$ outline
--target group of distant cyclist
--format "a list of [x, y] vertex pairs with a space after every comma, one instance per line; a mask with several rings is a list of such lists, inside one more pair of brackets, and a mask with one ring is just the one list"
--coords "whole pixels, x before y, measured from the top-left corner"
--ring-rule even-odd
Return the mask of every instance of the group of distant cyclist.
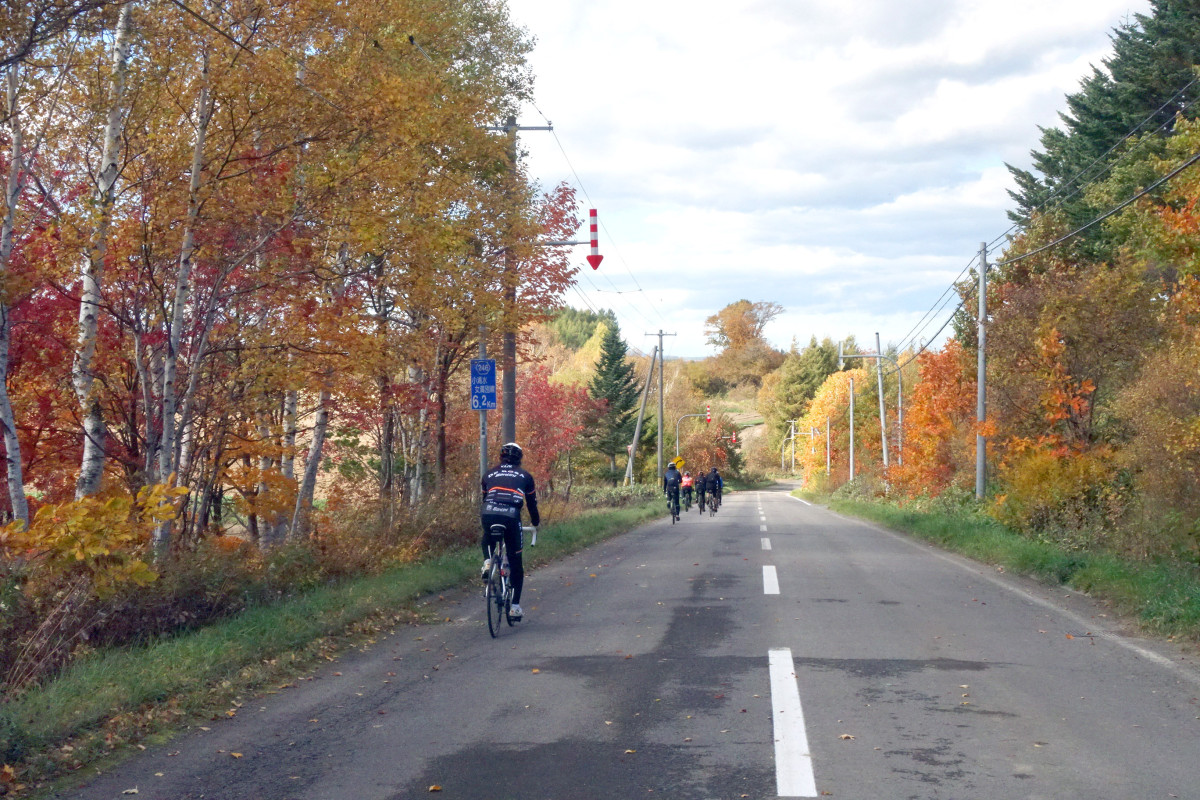
[[701, 516], [707, 511], [712, 516], [720, 505], [723, 489], [723, 479], [715, 466], [706, 473], [701, 472], [694, 476], [689, 472], [681, 473], [673, 462], [668, 467], [663, 476], [663, 491], [666, 496], [673, 523], [680, 518], [681, 497], [685, 514], [690, 508], [694, 494]]

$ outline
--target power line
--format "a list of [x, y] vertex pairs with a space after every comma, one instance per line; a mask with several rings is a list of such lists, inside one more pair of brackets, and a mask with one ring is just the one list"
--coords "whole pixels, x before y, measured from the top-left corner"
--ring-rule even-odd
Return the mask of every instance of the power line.
[[1051, 242], [1020, 255], [995, 262], [994, 266], [1000, 266], [1014, 264], [1052, 248], [1071, 239], [1119, 212], [1151, 192], [1158, 187], [1184, 171], [1200, 160], [1200, 150], [1177, 167], [1145, 188], [1136, 193], [1131, 197], [1083, 225]]
[[[1060, 193], [1080, 179], [1093, 167], [1111, 154], [1140, 131], [1146, 125], [1179, 99], [1185, 92], [1200, 80], [1198, 75], [1182, 87], [1166, 102], [1123, 136], [1105, 152], [1094, 159], [1068, 180], [1059, 185], [1037, 205], [1030, 209], [1030, 213], [1045, 211], [1050, 202], [1058, 197], [1058, 205], [1075, 196], [1085, 189], [1105, 172], [1113, 169], [1135, 153], [1148, 141], [1149, 137], [1143, 138], [1137, 145], [1122, 153], [1117, 159], [1105, 165], [1103, 169], [1087, 183], [1080, 184], [1069, 194], [1059, 198]], [[994, 247], [996, 243], [1021, 227], [1020, 223], [1015, 223], [989, 243], [988, 248]], [[1150, 136], [1160, 133], [1174, 121], [1168, 118], [1152, 132]], [[1195, 99], [1182, 103], [1180, 111], [1186, 110], [1198, 101]]]
[[[1079, 183], [1072, 192], [1062, 197], [1057, 196], [1081, 179], [1097, 164], [1101, 162], [1134, 136], [1145, 126], [1173, 104], [1189, 89], [1200, 82], [1200, 76], [1196, 76], [1172, 95], [1170, 99], [1144, 119], [1102, 154], [1098, 156], [1069, 179], [1058, 186], [1030, 212], [1044, 211], [1051, 201], [1057, 199], [1061, 203], [1082, 192], [1105, 172], [1110, 171], [1137, 152], [1152, 136], [1161, 132], [1172, 123], [1172, 119], [1166, 120], [1135, 146], [1125, 151], [1086, 183]], [[937, 314], [940, 305], [944, 309], [943, 300], [948, 292], [957, 290], [957, 286], [975, 261], [976, 256], [959, 274], [943, 294], [908, 333], [901, 340], [900, 350], [911, 341], [915, 341], [914, 334], [925, 322], [926, 318]], [[1069, 239], [1119, 211], [1155, 187], [1150, 187], [1146, 191], [1132, 198], [1124, 204], [1093, 220], [1075, 231], [1047, 245], [1042, 249], [1048, 249]], [[1015, 223], [988, 243], [989, 250], [1022, 226]], [[1017, 259], [1002, 261], [997, 264], [1011, 263], [1042, 251], [1038, 250], [1021, 256]], [[1182, 104], [1181, 111], [1193, 106], [1197, 101], [1192, 99]], [[945, 329], [947, 322], [938, 332]], [[1153, 186], [1161, 185], [1161, 180]]]
[[[577, 184], [591, 206], [596, 206], [593, 201], [557, 133], [549, 119], [531, 99], [530, 104], [534, 109], [548, 124], [551, 133], [561, 153]], [[606, 226], [604, 219], [600, 217], [599, 222], [600, 227], [611, 242], [619, 260], [634, 283], [637, 292], [645, 293], [644, 289], [629, 266], [616, 240]], [[650, 307], [663, 323], [667, 322], [654, 303], [650, 303]], [[622, 293], [616, 286], [609, 275], [605, 272], [605, 278], [617, 293]]]

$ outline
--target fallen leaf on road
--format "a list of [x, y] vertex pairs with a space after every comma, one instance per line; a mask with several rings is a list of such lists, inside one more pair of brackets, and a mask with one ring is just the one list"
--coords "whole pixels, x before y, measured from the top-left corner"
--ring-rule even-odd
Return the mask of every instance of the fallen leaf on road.
[[121, 791], [123, 795], [134, 795], [139, 793], [138, 789], [135, 786], [134, 788]]
[[686, 738], [684, 738], [683, 742], [691, 742], [692, 740], [691, 736]]
[[430, 792], [438, 792], [442, 791], [442, 786], [434, 784], [430, 786], [428, 790]]
[[632, 754], [636, 753], [636, 750], [632, 749], [628, 749], [623, 752], [626, 754]]
[[155, 777], [163, 777], [164, 775], [164, 773], [160, 772], [156, 772], [155, 775]]
[[841, 740], [854, 740], [855, 736], [848, 734], [842, 733], [844, 734], [840, 734], [838, 738]]
[[238, 759], [242, 758], [243, 754], [239, 752], [231, 752], [230, 754], [232, 758]]
[[591, 578], [595, 578], [598, 576], [594, 573], [592, 573], [588, 575]]
[[336, 676], [342, 676], [343, 673], [341, 672], [334, 672], [333, 675]]
[[1072, 634], [1067, 633], [1065, 636], [1067, 639], [1071, 640], [1075, 638]]
[[540, 673], [540, 669], [537, 668], [533, 668], [531, 671], [532, 674], [536, 674]]
[[613, 724], [612, 721], [605, 721], [604, 725], [611, 725]]

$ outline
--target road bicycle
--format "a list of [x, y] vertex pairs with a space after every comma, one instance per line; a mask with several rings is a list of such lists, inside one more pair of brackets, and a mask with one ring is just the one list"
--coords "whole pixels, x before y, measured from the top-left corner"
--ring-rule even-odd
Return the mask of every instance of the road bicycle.
[[707, 495], [698, 495], [698, 512], [702, 517], [707, 507]]
[[715, 514], [719, 505], [719, 500], [717, 494], [710, 494], [708, 500], [710, 517]]
[[[502, 629], [502, 620], [512, 627], [518, 619], [511, 616], [513, 589], [509, 581], [509, 565], [504, 540], [505, 527], [501, 525], [493, 525], [490, 530], [488, 556], [491, 566], [485, 578], [484, 595], [489, 631], [492, 638], [496, 638]], [[521, 530], [526, 533], [532, 532], [531, 547], [536, 544], [537, 528], [525, 526]]]
[[680, 509], [678, 497], [674, 497], [668, 496], [668, 509], [671, 514], [672, 520], [672, 524], [675, 524], [680, 518]]
[[682, 493], [683, 507], [683, 512], [686, 513], [690, 511], [691, 501], [691, 494], [687, 492]]

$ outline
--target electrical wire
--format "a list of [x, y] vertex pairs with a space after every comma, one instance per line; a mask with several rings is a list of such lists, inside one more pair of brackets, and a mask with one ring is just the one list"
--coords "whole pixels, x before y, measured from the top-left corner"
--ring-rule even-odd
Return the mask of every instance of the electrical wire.
[[[1044, 211], [1051, 201], [1057, 198], [1059, 204], [1077, 195], [1106, 172], [1110, 171], [1137, 152], [1153, 136], [1160, 133], [1172, 123], [1173, 119], [1166, 120], [1133, 147], [1125, 151], [1113, 161], [1104, 165], [1104, 169], [1084, 183], [1080, 181], [1092, 168], [1105, 159], [1173, 104], [1188, 90], [1200, 82], [1198, 75], [1174, 93], [1171, 98], [1124, 135], [1104, 153], [1098, 156], [1069, 179], [1058, 186], [1030, 212]], [[913, 342], [923, 329], [927, 317], [936, 317], [938, 311], [944, 308], [943, 298], [951, 291], [956, 291], [959, 283], [977, 259], [977, 254], [959, 274], [933, 305], [901, 340], [900, 351]], [[1151, 187], [1125, 203], [1043, 248], [1048, 249], [1069, 239], [1116, 213], [1155, 187]], [[1014, 222], [1008, 229], [991, 240], [987, 246], [989, 250], [1022, 226]], [[1073, 191], [1062, 197], [1057, 196], [1076, 182], [1080, 182]], [[1186, 110], [1197, 102], [1198, 98], [1183, 103], [1180, 110]], [[948, 319], [930, 341], [936, 338], [950, 321]], [[1042, 250], [1021, 255], [1019, 259], [1031, 256]], [[1013, 259], [1001, 261], [996, 264], [1016, 263]], [[924, 351], [928, 343], [917, 352]], [[1162, 179], [1153, 186], [1162, 184]]]
[[[590, 205], [596, 206], [589, 193], [556, 131], [553, 126], [551, 121], [530, 98], [529, 103], [537, 113], [545, 120], [556, 143], [581, 192]], [[645, 291], [627, 262], [616, 240], [606, 226], [604, 219], [600, 217], [599, 225], [612, 245], [620, 262], [633, 281], [636, 289], [627, 291], [619, 290], [609, 274], [605, 273], [605, 277], [613, 288], [614, 292], [621, 294], [632, 292], [637, 292], [645, 295]], [[650, 307], [663, 323], [667, 322], [659, 310], [657, 304], [649, 303]]]
[[1020, 255], [995, 262], [994, 266], [1002, 266], [1014, 264], [1050, 249], [1069, 240], [1121, 211], [1190, 167], [1200, 160], [1200, 150], [1177, 167], [1148, 186], [1136, 193], [1126, 200], [1083, 225], [1053, 241]]

